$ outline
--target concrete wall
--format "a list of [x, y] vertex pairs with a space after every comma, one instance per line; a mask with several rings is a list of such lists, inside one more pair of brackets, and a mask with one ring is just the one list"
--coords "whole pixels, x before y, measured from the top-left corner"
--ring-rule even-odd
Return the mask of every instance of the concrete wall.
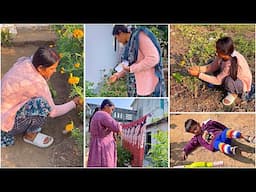
[[[151, 136], [154, 134], [156, 134], [158, 130], [164, 131], [164, 132], [166, 131], [167, 133], [168, 129], [168, 122], [162, 122], [158, 124], [153, 126], [147, 127], [146, 132], [151, 132]], [[152, 136], [152, 140], [151, 144], [155, 144], [156, 142], [154, 138]]]
[[113, 24], [87, 24], [85, 27], [86, 34], [85, 47], [86, 52], [85, 54], [86, 72], [85, 77], [87, 81], [94, 82], [94, 87], [96, 91], [100, 88], [97, 84], [104, 80], [104, 76], [106, 77], [109, 73], [114, 67], [117, 63], [118, 47], [115, 51], [115, 42], [112, 34]]
[[152, 113], [152, 117], [148, 117], [147, 119], [147, 123], [151, 123], [152, 122], [152, 118], [159, 118], [159, 119], [163, 117], [164, 113], [167, 113], [168, 111], [168, 100], [166, 99], [135, 99], [131, 106], [133, 110], [137, 110], [137, 114], [136, 119], [138, 119], [143, 116], [149, 113]]

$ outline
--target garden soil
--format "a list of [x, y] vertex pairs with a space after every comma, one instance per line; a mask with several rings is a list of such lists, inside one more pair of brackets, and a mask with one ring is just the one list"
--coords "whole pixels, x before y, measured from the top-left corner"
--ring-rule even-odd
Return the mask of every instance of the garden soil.
[[[196, 97], [188, 88], [188, 87], [181, 83], [177, 83], [174, 78], [170, 74], [170, 108], [171, 112], [251, 112], [255, 111], [255, 100], [248, 102], [242, 101], [241, 99], [237, 98], [234, 104], [229, 107], [224, 106], [221, 101], [225, 97], [224, 92], [221, 88], [213, 87], [215, 88], [210, 88], [207, 83], [202, 83], [198, 89]], [[188, 50], [188, 42], [186, 42], [180, 33], [171, 27], [170, 34], [170, 68], [171, 74], [178, 72], [189, 76], [186, 69], [181, 67], [177, 64], [181, 62], [183, 57]], [[252, 61], [249, 65], [253, 75], [253, 79], [255, 79], [255, 66]], [[247, 36], [249, 39], [254, 40], [255, 33], [248, 32]]]
[[[62, 131], [67, 123], [72, 119], [77, 127], [83, 130], [83, 126], [81, 118], [77, 114], [76, 109], [63, 116], [55, 118], [49, 118], [43, 128], [42, 132], [54, 137], [54, 144], [48, 148], [41, 149], [30, 144], [24, 142], [21, 135], [15, 136], [15, 145], [5, 148], [1, 148], [1, 167], [27, 167], [31, 168], [50, 167], [83, 167], [83, 152], [78, 147], [74, 139], [70, 134], [64, 135]], [[24, 56], [31, 56], [39, 46], [44, 45], [48, 46], [53, 45], [56, 39], [54, 33], [50, 31], [48, 27], [37, 29], [39, 28], [18, 28], [18, 33], [13, 41], [11, 46], [1, 48], [1, 78], [19, 57]], [[54, 100], [56, 104], [61, 104], [70, 100], [68, 97], [69, 91], [69, 87], [67, 83], [67, 77], [64, 75], [57, 72], [52, 77], [50, 81], [51, 86], [54, 88], [57, 94]]]

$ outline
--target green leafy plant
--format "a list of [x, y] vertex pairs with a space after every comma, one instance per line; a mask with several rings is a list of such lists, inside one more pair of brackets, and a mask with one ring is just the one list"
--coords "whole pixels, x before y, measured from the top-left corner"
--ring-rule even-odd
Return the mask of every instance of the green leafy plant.
[[93, 86], [95, 84], [93, 82], [85, 81], [85, 88], [86, 92], [85, 90], [86, 96], [87, 97], [94, 97], [98, 95], [95, 93], [94, 92]]
[[[84, 78], [83, 74], [84, 68], [84, 48], [83, 50], [84, 44], [84, 29], [83, 25], [70, 25], [51, 25], [53, 31], [54, 30], [57, 37], [56, 45], [50, 45], [56, 47], [61, 58], [60, 62], [58, 66], [58, 70], [65, 78], [70, 86], [70, 90], [69, 97], [72, 98], [79, 95], [80, 99], [79, 102], [81, 106], [83, 106], [84, 98], [84, 89], [83, 84], [84, 86], [83, 78]], [[80, 118], [83, 122], [83, 107], [79, 107], [77, 111]], [[53, 89], [50, 90], [54, 93]]]
[[122, 140], [118, 139], [117, 144], [117, 166], [120, 167], [126, 167], [130, 165], [132, 160], [132, 155], [129, 151], [122, 147], [121, 141]]
[[151, 143], [151, 148], [149, 151], [150, 157], [153, 167], [168, 167], [168, 132], [166, 131], [161, 131], [161, 130], [151, 136], [156, 140], [156, 143], [152, 144]]
[[[215, 43], [220, 37], [224, 35], [220, 30], [211, 31], [207, 33], [203, 30], [200, 28], [203, 26], [189, 25], [176, 25], [177, 28], [183, 36], [185, 40], [189, 44], [187, 53], [183, 56], [183, 60], [178, 64], [182, 66], [180, 67], [186, 67], [187, 68], [191, 66], [200, 65], [204, 65], [208, 62], [209, 58], [213, 57], [215, 53]], [[183, 77], [178, 73], [174, 73], [176, 74], [172, 75], [178, 83], [179, 83], [183, 82], [186, 86], [192, 93], [192, 94], [196, 99], [198, 96], [199, 88], [202, 84], [202, 82], [197, 78], [190, 76]]]
[[115, 97], [126, 97], [127, 95], [127, 87], [125, 78], [120, 78], [119, 80], [112, 84], [109, 84], [106, 78], [105, 80], [99, 94], [100, 97], [110, 96]]
[[182, 81], [184, 77], [181, 73], [177, 72], [173, 72], [175, 73], [172, 73], [172, 77], [176, 80], [177, 83], [182, 83]]
[[1, 44], [4, 46], [9, 46], [11, 45], [12, 37], [12, 36], [8, 28], [1, 28]]
[[52, 27], [58, 37], [56, 42], [56, 46], [61, 58], [60, 64], [58, 65], [58, 69], [60, 73], [64, 73], [68, 74], [69, 77], [68, 82], [71, 86], [71, 94], [70, 96], [78, 95], [83, 98], [84, 97], [83, 90], [83, 85], [84, 85], [83, 81], [84, 75], [83, 77], [84, 61], [84, 48], [83, 50], [84, 44], [84, 30], [83, 25], [53, 25]]
[[78, 128], [74, 128], [71, 132], [71, 137], [74, 138], [79, 150], [82, 152], [83, 150], [83, 135], [82, 131]]

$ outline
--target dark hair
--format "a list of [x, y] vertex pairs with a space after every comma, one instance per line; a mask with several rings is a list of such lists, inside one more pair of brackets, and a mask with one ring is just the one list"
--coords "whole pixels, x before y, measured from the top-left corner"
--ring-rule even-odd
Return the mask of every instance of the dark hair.
[[192, 126], [197, 124], [198, 122], [192, 119], [188, 119], [187, 121], [186, 119], [185, 126], [185, 131], [188, 132], [189, 132]]
[[112, 32], [113, 37], [114, 35], [118, 35], [122, 32], [125, 33], [129, 33], [128, 27], [124, 25], [115, 25]]
[[106, 105], [110, 106], [114, 106], [114, 104], [108, 99], [104, 99], [101, 104], [101, 107], [99, 108], [103, 109]]
[[56, 51], [54, 49], [47, 47], [39, 47], [35, 53], [34, 54], [32, 59], [32, 63], [36, 69], [38, 67], [41, 65], [46, 68], [51, 66], [57, 62], [60, 58]]
[[92, 117], [94, 116], [96, 112], [100, 110], [99, 106], [98, 108], [97, 106], [94, 110], [94, 111], [90, 117], [89, 120], [89, 127], [88, 131], [90, 132], [90, 125]]
[[216, 48], [217, 52], [222, 54], [227, 55], [231, 56], [231, 63], [230, 74], [231, 78], [234, 80], [238, 79], [237, 78], [238, 66], [237, 57], [233, 57], [232, 54], [234, 51], [234, 47], [233, 40], [229, 37], [225, 37], [218, 39], [216, 43]]

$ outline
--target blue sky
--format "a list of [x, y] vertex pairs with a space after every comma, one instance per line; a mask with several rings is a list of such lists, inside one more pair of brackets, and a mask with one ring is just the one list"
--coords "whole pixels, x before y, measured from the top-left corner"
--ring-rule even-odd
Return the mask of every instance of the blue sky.
[[[110, 99], [115, 105], [115, 107], [129, 109], [131, 109], [130, 105], [131, 105], [134, 99], [126, 98], [119, 99], [113, 98], [107, 98]], [[99, 98], [101, 99], [95, 98], [86, 98], [86, 103], [89, 103], [96, 104], [100, 105], [101, 103], [105, 98]]]

